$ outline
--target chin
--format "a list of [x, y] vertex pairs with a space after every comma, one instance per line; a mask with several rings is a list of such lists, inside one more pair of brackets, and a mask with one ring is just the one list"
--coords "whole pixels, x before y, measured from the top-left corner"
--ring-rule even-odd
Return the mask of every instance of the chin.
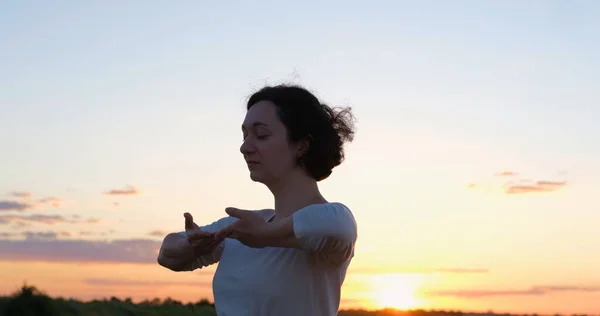
[[250, 179], [255, 182], [263, 183], [264, 179], [260, 173], [253, 171], [251, 171], [250, 174]]
[[250, 179], [255, 182], [261, 183], [265, 185], [267, 185], [270, 183], [274, 182], [273, 179], [274, 181], [273, 177], [266, 176], [264, 173], [255, 171], [251, 171], [250, 174]]

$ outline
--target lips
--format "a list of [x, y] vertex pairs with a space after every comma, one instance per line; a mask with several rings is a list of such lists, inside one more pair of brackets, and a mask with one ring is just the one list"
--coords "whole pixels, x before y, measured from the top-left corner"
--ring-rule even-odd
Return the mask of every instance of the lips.
[[246, 161], [248, 166], [251, 166], [259, 164], [259, 162], [253, 161]]

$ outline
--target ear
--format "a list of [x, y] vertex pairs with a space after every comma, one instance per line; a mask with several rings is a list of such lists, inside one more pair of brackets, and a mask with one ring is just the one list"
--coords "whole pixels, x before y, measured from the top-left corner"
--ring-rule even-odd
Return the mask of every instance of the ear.
[[298, 147], [297, 158], [299, 158], [305, 155], [308, 151], [309, 150], [312, 139], [312, 137], [309, 133], [308, 137], [300, 141], [299, 140]]

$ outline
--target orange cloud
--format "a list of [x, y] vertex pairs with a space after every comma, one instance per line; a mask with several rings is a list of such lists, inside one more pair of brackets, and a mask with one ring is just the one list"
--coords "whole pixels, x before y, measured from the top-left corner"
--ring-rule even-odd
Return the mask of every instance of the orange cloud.
[[506, 171], [508, 170], [504, 171], [503, 171], [496, 173], [496, 176], [517, 176], [518, 174], [518, 173], [511, 171]]
[[169, 233], [161, 230], [154, 230], [149, 233], [150, 236], [161, 237], [163, 237], [167, 235]]
[[489, 271], [488, 269], [484, 269], [466, 268], [440, 268], [442, 269], [437, 269], [429, 270], [433, 273], [470, 273], [468, 274], [475, 273], [488, 273]]
[[537, 181], [528, 184], [524, 184], [508, 185], [505, 191], [508, 194], [518, 194], [540, 192], [550, 192], [555, 191], [566, 185], [566, 181], [561, 182], [545, 181]]
[[106, 236], [114, 232], [114, 230], [112, 230], [108, 232], [101, 232], [85, 231], [81, 231], [79, 232], [79, 236]]
[[112, 189], [104, 193], [106, 195], [134, 195], [139, 194], [139, 192], [137, 188], [135, 186], [129, 185], [124, 188], [120, 189]]
[[[507, 194], [541, 193], [546, 193], [556, 191], [566, 186], [568, 182], [564, 181], [560, 181], [540, 180], [536, 181], [529, 179], [521, 178], [523, 179], [517, 179], [511, 178], [511, 180], [504, 181], [501, 185], [484, 184], [476, 183], [469, 183], [467, 187], [470, 189], [490, 189], [494, 190], [501, 189]], [[513, 177], [518, 175], [518, 173], [511, 171], [501, 171], [503, 172], [496, 173], [495, 176], [506, 177]]]
[[415, 269], [405, 268], [399, 269], [395, 268], [391, 269], [371, 268], [359, 268], [351, 269], [349, 273], [356, 274], [420, 274], [480, 274], [489, 273], [489, 269], [473, 268], [462, 268], [457, 267], [453, 268], [419, 268]]
[[473, 299], [474, 298], [478, 298], [494, 296], [513, 296], [536, 295], [543, 295], [555, 292], [577, 291], [580, 292], [600, 292], [600, 287], [572, 286], [534, 286], [528, 289], [518, 290], [459, 290], [437, 291], [433, 291], [426, 293], [430, 296], [450, 296]]

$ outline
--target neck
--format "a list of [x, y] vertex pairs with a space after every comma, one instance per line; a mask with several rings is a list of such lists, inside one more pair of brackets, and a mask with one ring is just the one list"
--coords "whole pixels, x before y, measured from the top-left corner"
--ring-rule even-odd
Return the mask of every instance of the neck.
[[280, 219], [291, 216], [295, 212], [300, 209], [309, 205], [314, 204], [327, 203], [327, 202], [320, 192], [316, 181], [310, 177], [303, 173], [290, 176], [274, 185], [269, 187], [274, 197], [276, 218]]

